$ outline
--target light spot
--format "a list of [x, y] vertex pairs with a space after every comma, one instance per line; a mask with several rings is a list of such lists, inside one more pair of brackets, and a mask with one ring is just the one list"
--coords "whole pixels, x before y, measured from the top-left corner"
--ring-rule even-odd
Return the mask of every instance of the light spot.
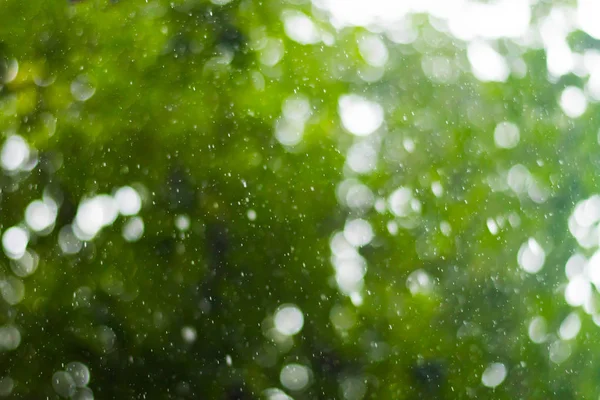
[[[452, 35], [463, 40], [471, 40], [478, 37], [483, 38], [496, 39], [506, 37], [515, 38], [522, 37], [526, 34], [529, 27], [531, 16], [531, 2], [516, 0], [500, 0], [487, 3], [473, 1], [436, 1], [430, 2], [429, 11], [448, 20], [449, 29]], [[419, 4], [419, 0], [414, 3]]]
[[412, 295], [423, 294], [429, 294], [433, 289], [434, 283], [430, 276], [423, 269], [419, 269], [412, 272], [408, 277], [406, 281], [406, 286], [410, 291]]
[[305, 96], [296, 94], [289, 97], [283, 102], [282, 109], [282, 113], [283, 117], [287, 119], [292, 121], [296, 121], [304, 123], [310, 117], [312, 112], [310, 104], [308, 98]]
[[584, 276], [578, 275], [570, 280], [565, 289], [565, 299], [568, 304], [575, 307], [577, 306], [581, 306], [588, 302], [592, 295], [592, 288], [589, 282]]
[[310, 378], [311, 371], [305, 366], [300, 364], [293, 363], [287, 365], [283, 367], [280, 373], [280, 381], [283, 386], [288, 389], [294, 391], [299, 391], [304, 389], [308, 386]]
[[0, 396], [5, 397], [10, 396], [14, 387], [14, 381], [11, 377], [7, 376], [6, 376], [0, 379]]
[[375, 209], [378, 213], [382, 214], [387, 211], [386, 200], [383, 198], [379, 197], [377, 198], [376, 199], [374, 205]]
[[[591, 281], [598, 286], [600, 286], [600, 250], [597, 250], [592, 256], [589, 260], [585, 266], [587, 274]], [[566, 265], [570, 265], [569, 263]]]
[[4, 71], [3, 72], [4, 76], [0, 76], [2, 79], [3, 77], [2, 82], [5, 83], [9, 83], [13, 81], [17, 76], [19, 71], [19, 65], [17, 60], [15, 59], [10, 59], [4, 66]]
[[410, 15], [414, 13], [428, 13], [445, 25], [452, 35], [463, 40], [467, 41], [477, 37], [495, 39], [506, 37], [516, 38], [524, 36], [529, 27], [531, 15], [531, 6], [532, 2], [516, 0], [500, 0], [488, 3], [458, 0], [454, 1], [437, 1], [405, 0], [401, 1], [385, 0], [353, 1], [343, 0], [313, 0], [313, 5], [329, 15], [331, 24], [338, 29], [348, 26], [359, 26], [378, 31], [385, 31], [391, 39], [403, 43], [411, 43], [416, 33], [409, 31], [410, 25]]
[[358, 43], [359, 50], [361, 55], [366, 62], [372, 66], [377, 67], [381, 67], [385, 65], [389, 58], [388, 50], [381, 38], [378, 35], [368, 34], [359, 38]]
[[11, 325], [6, 325], [1, 327], [0, 328], [0, 351], [9, 351], [14, 350], [20, 345], [21, 339], [21, 335], [19, 330], [15, 326]]
[[75, 99], [81, 102], [87, 101], [94, 95], [96, 90], [89, 79], [89, 78], [84, 75], [80, 75], [72, 82], [70, 87], [71, 93]]
[[183, 232], [187, 231], [190, 227], [190, 220], [189, 216], [185, 215], [178, 215], [175, 219], [175, 225], [177, 229]]
[[348, 152], [346, 160], [349, 167], [355, 172], [362, 174], [368, 173], [376, 169], [377, 161], [377, 151], [374, 146], [366, 141], [361, 141], [351, 146]]
[[[574, 64], [574, 58], [566, 40], [562, 40], [557, 38], [548, 42], [546, 52], [547, 67], [550, 74], [557, 77], [567, 74], [573, 70]], [[553, 27], [548, 29], [554, 29]], [[548, 22], [545, 21], [543, 24]]]
[[284, 119], [278, 119], [275, 123], [275, 136], [278, 141], [285, 146], [294, 146], [301, 142], [303, 138], [304, 134], [304, 121], [291, 120], [283, 118]]
[[264, 47], [260, 50], [259, 57], [261, 63], [267, 66], [272, 67], [276, 65], [282, 59], [285, 50], [283, 42], [279, 39], [271, 38], [266, 38]]
[[359, 67], [356, 71], [359, 78], [363, 81], [369, 83], [377, 82], [382, 78], [385, 71], [384, 67], [374, 67], [369, 65], [365, 65]]
[[503, 56], [501, 55], [488, 44], [480, 41], [474, 41], [469, 44], [467, 50], [468, 59], [471, 65], [474, 76], [481, 81], [498, 81], [503, 82], [507, 80], [510, 70]]
[[18, 226], [15, 226], [10, 228], [5, 231], [2, 237], [2, 243], [5, 254], [10, 258], [16, 260], [20, 259], [24, 254], [26, 250], [29, 240], [29, 236], [28, 232], [24, 229]]
[[600, 101], [600, 74], [597, 67], [589, 71], [593, 71], [585, 86], [585, 91], [588, 95], [592, 99], [596, 101]]
[[577, 5], [577, 20], [580, 28], [595, 39], [600, 39], [600, 25], [599, 27], [597, 16], [600, 15], [600, 3], [596, 0], [578, 0]]
[[550, 360], [556, 364], [560, 364], [565, 361], [570, 357], [572, 351], [571, 347], [569, 343], [561, 340], [556, 340], [550, 345], [549, 350], [549, 356]]
[[320, 42], [321, 38], [318, 30], [313, 21], [305, 14], [299, 11], [293, 10], [287, 10], [283, 12], [282, 17], [284, 24], [284, 28], [285, 32], [289, 38], [303, 45], [314, 44]]
[[518, 254], [518, 262], [521, 268], [525, 271], [531, 274], [535, 274], [541, 270], [544, 264], [545, 260], [545, 253], [543, 249], [539, 244], [534, 238], [530, 238], [529, 240], [520, 247]]
[[129, 186], [125, 186], [118, 189], [115, 194], [114, 198], [116, 202], [119, 211], [121, 215], [127, 216], [136, 215], [140, 211], [142, 203], [141, 198], [139, 194], [136, 190]]
[[511, 227], [515, 228], [519, 226], [520, 226], [521, 220], [519, 216], [516, 212], [511, 212], [513, 213], [509, 214], [508, 219], [511, 226]]
[[79, 206], [75, 219], [74, 234], [81, 240], [90, 240], [94, 238], [102, 228], [113, 223], [116, 219], [118, 215], [118, 206], [116, 201], [110, 195], [99, 195], [92, 198], [83, 200]]
[[106, 353], [111, 351], [114, 347], [117, 338], [115, 333], [113, 329], [107, 326], [103, 325], [96, 329], [96, 337], [99, 343], [103, 349]]
[[587, 199], [579, 202], [576, 206], [573, 214], [578, 225], [584, 227], [588, 227], [600, 221], [600, 196], [594, 195]]
[[527, 187], [527, 192], [530, 199], [536, 203], [540, 204], [545, 202], [549, 196], [549, 192], [532, 177], [530, 177]]
[[355, 184], [350, 187], [347, 191], [345, 197], [345, 202], [347, 206], [353, 209], [358, 210], [366, 210], [373, 206], [374, 200], [374, 196], [370, 188], [365, 185], [361, 184]]
[[52, 386], [56, 393], [61, 397], [68, 398], [74, 395], [76, 390], [76, 386], [74, 381], [72, 377], [68, 372], [63, 371], [55, 372], [52, 378]]
[[546, 341], [547, 335], [547, 325], [545, 320], [542, 316], [537, 316], [530, 321], [528, 328], [528, 334], [531, 340], [535, 343], [542, 343]]
[[404, 16], [409, 9], [407, 2], [403, 1], [376, 0], [368, 1], [327, 0], [326, 0], [314, 1], [315, 5], [331, 14], [331, 22], [335, 27], [340, 28], [347, 26], [368, 26], [386, 23], [390, 24], [400, 17]]
[[412, 204], [414, 199], [411, 189], [405, 187], [401, 187], [393, 192], [390, 196], [388, 200], [389, 207], [393, 214], [399, 217], [405, 217], [412, 213], [414, 209]]
[[358, 307], [362, 305], [364, 300], [363, 299], [362, 295], [358, 292], [354, 292], [350, 294], [350, 299], [351, 301], [354, 306]]
[[579, 332], [581, 328], [581, 320], [579, 316], [576, 312], [572, 312], [564, 319], [559, 328], [559, 337], [564, 340], [570, 340], [575, 338]]
[[227, 354], [225, 357], [226, 364], [229, 366], [232, 366], [232, 359], [231, 355]]
[[259, 72], [255, 70], [252, 74], [252, 81], [254, 88], [258, 91], [264, 91], [265, 87], [265, 79], [263, 75]]
[[75, 361], [67, 364], [66, 369], [65, 367], [66, 372], [70, 374], [76, 386], [81, 388], [87, 386], [90, 380], [90, 372], [87, 366], [80, 362]]
[[82, 308], [91, 306], [91, 301], [93, 297], [93, 292], [88, 286], [82, 286], [77, 289], [73, 292], [72, 306], [75, 308]]
[[195, 342], [197, 338], [197, 332], [195, 328], [190, 326], [186, 326], [181, 329], [181, 335], [183, 339], [186, 343], [191, 344]]
[[[576, 253], [570, 257], [565, 266], [565, 272], [566, 276], [569, 280], [574, 278], [579, 275], [585, 273], [587, 270], [588, 276], [590, 272], [587, 268], [588, 266], [588, 262], [585, 256], [580, 253]], [[600, 257], [600, 254], [597, 256]]]
[[440, 231], [441, 231], [443, 235], [449, 237], [452, 232], [452, 228], [449, 222], [445, 221], [441, 221], [443, 222], [440, 222]]
[[128, 220], [123, 226], [122, 235], [124, 239], [128, 242], [134, 242], [139, 240], [143, 236], [144, 230], [144, 223], [142, 218], [137, 216]]
[[499, 228], [496, 222], [493, 218], [488, 218], [487, 222], [486, 222], [489, 232], [493, 235], [497, 235], [499, 231]]
[[361, 247], [366, 245], [370, 243], [374, 236], [372, 228], [369, 222], [365, 220], [361, 219], [355, 219], [353, 220], [348, 220], [345, 225], [344, 230], [344, 236], [351, 245], [355, 247]]
[[599, 237], [598, 233], [599, 233], [598, 229], [594, 226], [582, 226], [578, 223], [576, 217], [572, 213], [568, 220], [568, 225], [570, 233], [574, 236], [581, 247], [588, 249], [598, 246]]
[[274, 320], [275, 327], [279, 333], [288, 336], [294, 335], [301, 331], [304, 323], [304, 317], [301, 310], [297, 306], [290, 304], [280, 306], [275, 313]]
[[434, 82], [444, 83], [446, 84], [455, 82], [459, 73], [455, 61], [446, 57], [438, 56], [432, 57], [424, 57], [421, 63], [422, 68], [427, 77]]
[[523, 193], [527, 190], [531, 179], [530, 173], [526, 167], [520, 164], [512, 166], [509, 171], [507, 177], [507, 182], [509, 186], [514, 192], [518, 194]]
[[71, 400], [94, 400], [94, 396], [93, 392], [90, 388], [86, 387], [82, 387], [76, 389], [74, 394], [71, 396]]
[[17, 278], [9, 276], [5, 279], [0, 281], [0, 292], [2, 295], [2, 297], [8, 304], [13, 305], [17, 304], [22, 301], [25, 295], [25, 287], [22, 281]]
[[10, 263], [11, 269], [16, 276], [22, 277], [26, 277], [34, 273], [38, 267], [39, 261], [39, 256], [35, 253], [30, 250], [25, 252], [23, 256], [17, 260], [12, 260]]
[[247, 218], [251, 221], [255, 221], [257, 217], [257, 214], [255, 210], [251, 209], [250, 208], [247, 212]]
[[12, 135], [7, 138], [0, 153], [0, 160], [4, 169], [9, 172], [17, 171], [23, 167], [28, 162], [30, 151], [29, 147], [23, 138], [18, 135]]
[[123, 186], [117, 190], [114, 197], [118, 208], [121, 215], [135, 215], [139, 212], [142, 207], [142, 199], [139, 194], [135, 189], [130, 186]]
[[585, 112], [587, 108], [588, 102], [583, 92], [580, 88], [573, 86], [569, 86], [563, 90], [562, 95], [561, 93], [559, 104], [563, 111], [568, 117], [573, 118], [578, 118]]
[[442, 196], [444, 191], [443, 188], [443, 187], [439, 181], [434, 181], [433, 183], [432, 181], [431, 187], [432, 193], [438, 198]]
[[398, 234], [399, 229], [398, 224], [394, 221], [388, 221], [387, 225], [386, 226], [389, 233], [394, 236]]
[[58, 210], [56, 203], [50, 199], [45, 199], [43, 200], [35, 200], [28, 205], [25, 211], [25, 220], [28, 226], [35, 232], [41, 232], [46, 230], [54, 224]]
[[494, 131], [494, 137], [495, 143], [497, 147], [507, 149], [511, 149], [517, 146], [519, 142], [520, 138], [520, 134], [518, 126], [510, 122], [500, 122], [496, 127]]
[[352, 94], [350, 95], [344, 95], [339, 98], [338, 107], [338, 111], [341, 117], [343, 127], [349, 132], [357, 136], [366, 136], [371, 134], [375, 131], [382, 125], [384, 116], [382, 107], [377, 103], [366, 99], [361, 96]]
[[357, 252], [354, 246], [351, 245], [344, 236], [342, 232], [336, 232], [332, 237], [330, 241], [330, 248], [332, 253], [338, 258], [351, 258], [357, 256]]
[[365, 385], [366, 379], [359, 376], [345, 376], [340, 382], [339, 387], [339, 391], [342, 397], [346, 400], [362, 400], [366, 394], [367, 388], [366, 383]]
[[503, 363], [490, 363], [484, 371], [481, 379], [483, 385], [490, 388], [494, 388], [500, 385], [505, 379], [507, 375], [507, 369]]
[[389, 26], [386, 32], [387, 38], [393, 42], [399, 44], [410, 44], [414, 42], [418, 37], [418, 33], [414, 25], [411, 20], [412, 19], [404, 18], [399, 20], [397, 26], [396, 24]]
[[347, 258], [336, 258], [334, 261], [334, 266], [336, 270], [336, 274], [335, 276], [338, 287], [344, 294], [351, 295], [359, 291], [363, 285], [363, 281], [367, 268], [366, 261], [359, 255], [358, 254]]
[[330, 319], [336, 329], [343, 331], [351, 329], [356, 323], [356, 318], [352, 310], [346, 307], [339, 305], [335, 305], [330, 312]]
[[284, 392], [280, 389], [276, 388], [267, 388], [263, 393], [266, 400], [293, 400], [293, 398], [289, 396]]
[[71, 225], [66, 225], [59, 231], [58, 240], [59, 245], [64, 254], [74, 254], [78, 253], [81, 249], [83, 244], [77, 237], [74, 233]]

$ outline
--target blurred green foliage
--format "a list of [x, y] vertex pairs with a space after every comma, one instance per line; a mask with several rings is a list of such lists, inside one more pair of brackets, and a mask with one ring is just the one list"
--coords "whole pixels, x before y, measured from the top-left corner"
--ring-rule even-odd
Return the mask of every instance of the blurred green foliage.
[[[89, 385], [98, 399], [285, 399], [279, 388], [295, 399], [449, 399], [458, 398], [597, 399], [600, 392], [596, 349], [600, 329], [581, 311], [581, 329], [574, 339], [561, 340], [554, 333], [573, 310], [564, 300], [564, 265], [579, 246], [569, 232], [568, 221], [576, 203], [597, 191], [597, 104], [590, 104], [582, 118], [569, 119], [557, 103], [566, 85], [583, 86], [583, 78], [572, 74], [550, 83], [544, 50], [517, 48], [513, 42], [498, 40], [498, 49], [525, 64], [526, 74], [512, 74], [506, 82], [479, 82], [470, 71], [464, 44], [438, 31], [421, 14], [411, 19], [419, 34], [410, 45], [384, 40], [390, 54], [381, 77], [370, 82], [360, 78], [370, 71], [356, 43], [367, 31], [361, 27], [336, 31], [323, 20], [314, 21], [334, 42], [303, 45], [287, 37], [280, 15], [289, 8], [311, 13], [307, 4], [242, 0], [216, 5], [204, 0], [51, 2], [6, 0], [0, 3], [0, 127], [5, 137], [18, 133], [36, 151], [34, 168], [1, 176], [1, 230], [23, 223], [26, 205], [48, 192], [61, 204], [51, 233], [30, 235], [29, 249], [40, 257], [36, 272], [14, 282], [14, 260], [4, 258], [0, 324], [19, 329], [19, 346], [0, 353], [0, 394], [13, 398], [59, 398], [55, 374], [73, 360], [86, 364], [91, 374]], [[123, 229], [133, 217], [117, 219], [71, 255], [59, 246], [61, 228], [73, 223], [81, 201], [126, 185], [135, 187], [142, 199], [143, 236], [135, 242], [124, 240]], [[353, 92], [377, 101], [384, 109], [385, 125], [365, 141], [376, 150], [376, 167], [364, 174], [351, 170], [347, 154], [362, 139], [344, 131], [338, 113], [338, 97]], [[369, 221], [375, 238], [357, 250], [367, 265], [361, 306], [339, 291], [332, 265], [332, 239], [354, 217]], [[273, 133], [286, 98], [300, 94], [309, 99], [311, 108], [301, 141], [293, 147], [280, 144]], [[305, 317], [301, 332], [291, 337], [272, 335], [273, 315], [282, 304], [295, 304]], [[412, 222], [394, 215], [384, 204], [398, 187], [410, 188], [420, 207]], [[384, 206], [349, 207], [340, 184], [349, 179], [361, 181]], [[518, 250], [532, 237], [546, 254], [544, 269], [530, 275], [518, 265]], [[301, 390], [287, 390], [279, 380], [283, 366], [296, 363], [310, 368], [309, 383]], [[521, 129], [518, 147], [504, 150], [494, 144], [494, 128], [507, 120]], [[482, 385], [482, 374], [491, 363], [503, 363], [507, 377], [495, 390]], [[520, 193], [506, 187], [506, 172], [519, 163], [531, 174]], [[550, 332], [542, 344], [531, 341], [527, 330], [535, 316], [544, 317]], [[426, 74], [428, 61], [446, 59], [451, 72], [444, 79]], [[597, 42], [579, 32], [570, 36], [574, 47], [593, 48]], [[427, 291], [410, 290], [415, 271], [423, 271]], [[26, 294], [15, 305], [6, 300], [22, 282]], [[490, 232], [489, 219], [505, 222], [496, 235]], [[571, 355], [557, 363], [550, 355], [558, 349]], [[178, 218], [191, 224], [187, 230], [176, 228]], [[436, 181], [444, 188], [441, 196], [431, 190]], [[87, 393], [66, 391], [82, 399]]]

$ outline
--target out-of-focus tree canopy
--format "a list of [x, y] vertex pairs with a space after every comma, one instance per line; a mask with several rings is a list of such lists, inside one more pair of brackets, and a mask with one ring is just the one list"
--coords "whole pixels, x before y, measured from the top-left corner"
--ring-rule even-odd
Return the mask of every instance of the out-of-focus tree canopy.
[[600, 200], [597, 177], [600, 160], [598, 105], [600, 98], [600, 32], [592, 17], [600, 12], [593, 0], [581, 0], [576, 4], [545, 1], [370, 1], [134, 0], [28, 1], [6, 0], [0, 3], [0, 222], [2, 249], [0, 272], [0, 395], [8, 398], [139, 399], [597, 399], [600, 394], [600, 294]]

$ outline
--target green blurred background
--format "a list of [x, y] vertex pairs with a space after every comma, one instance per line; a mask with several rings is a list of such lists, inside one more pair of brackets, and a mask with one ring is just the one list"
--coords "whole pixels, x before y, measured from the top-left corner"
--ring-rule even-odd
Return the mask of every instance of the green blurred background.
[[18, 399], [562, 399], [598, 399], [600, 395], [600, 228], [599, 165], [600, 7], [596, 1], [496, 0], [394, 0], [134, 0], [28, 1], [0, 1], [0, 223], [2, 247], [0, 266], [0, 396]]

